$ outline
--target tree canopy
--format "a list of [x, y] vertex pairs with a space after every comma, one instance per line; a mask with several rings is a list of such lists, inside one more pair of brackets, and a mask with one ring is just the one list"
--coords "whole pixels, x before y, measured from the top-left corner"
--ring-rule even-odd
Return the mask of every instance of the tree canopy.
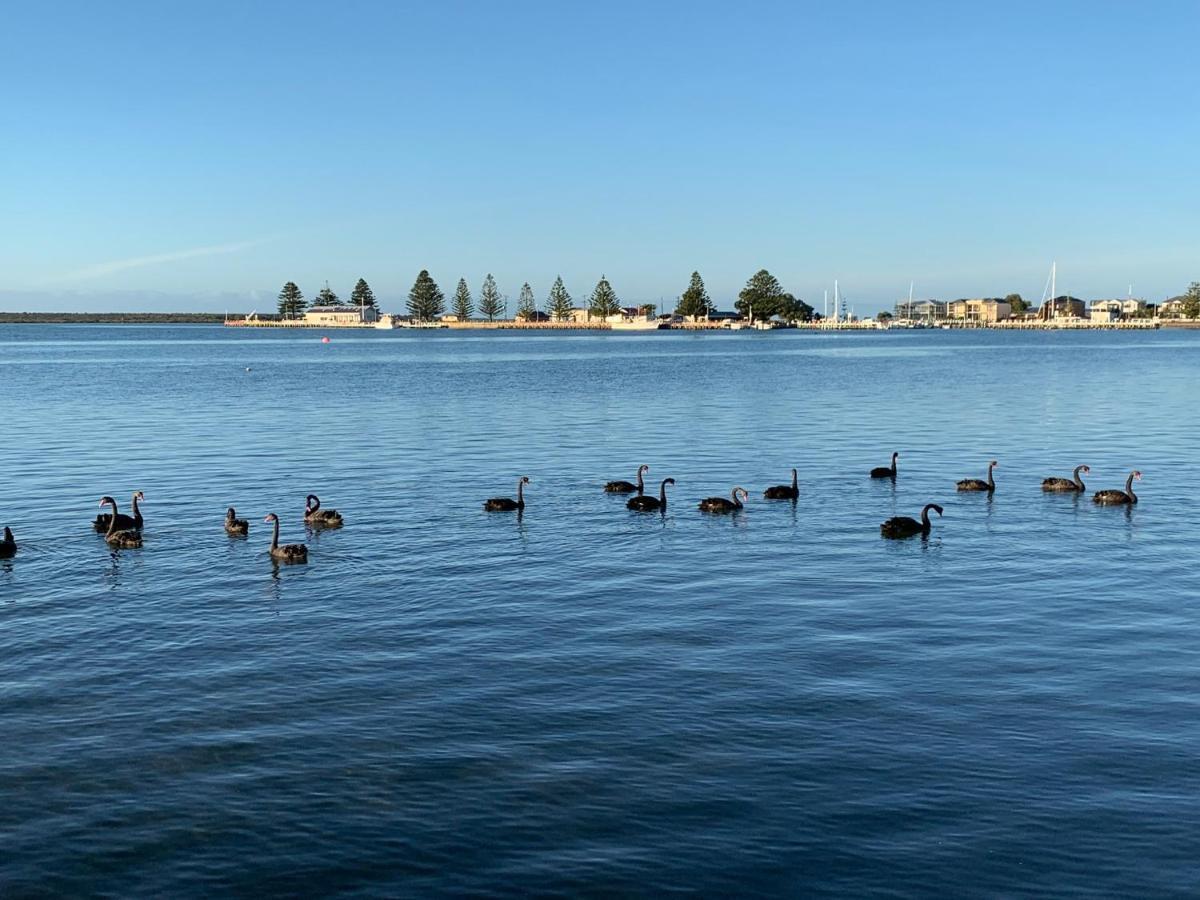
[[354, 306], [377, 308], [377, 304], [372, 291], [368, 284], [364, 279], [360, 278], [353, 289], [351, 296], [351, 302]]
[[699, 272], [692, 272], [689, 286], [680, 297], [675, 311], [677, 315], [688, 316], [708, 316], [714, 309]]
[[278, 296], [278, 312], [281, 317], [287, 319], [296, 319], [302, 315], [307, 305], [299, 288], [294, 282], [288, 281], [283, 287]]
[[533, 291], [528, 282], [524, 282], [519, 294], [516, 315], [521, 318], [527, 321], [534, 319], [537, 313], [536, 302]]
[[561, 276], [558, 275], [550, 291], [546, 307], [547, 313], [557, 321], [564, 321], [569, 318], [573, 307], [573, 301], [566, 289]]
[[1192, 282], [1184, 297], [1182, 305], [1182, 313], [1185, 317], [1193, 319], [1200, 318], [1200, 282]]
[[589, 300], [589, 310], [591, 315], [602, 319], [620, 312], [620, 301], [606, 278], [602, 275], [596, 286]]
[[427, 270], [421, 270], [409, 295], [407, 307], [411, 316], [418, 321], [431, 321], [440, 316], [444, 311], [444, 295], [430, 275]]
[[745, 288], [740, 292], [735, 307], [742, 316], [763, 319], [768, 319], [775, 315], [786, 321], [810, 321], [813, 313], [812, 307], [783, 290], [778, 280], [764, 269], [754, 274], [748, 281]]
[[325, 285], [319, 292], [314, 302], [314, 306], [336, 306], [343, 305], [339, 297], [329, 286], [327, 281]]
[[452, 304], [452, 311], [459, 321], [465, 321], [470, 319], [474, 311], [473, 300], [465, 278], [460, 278], [454, 296]]
[[1019, 293], [1008, 294], [1003, 301], [1010, 305], [1012, 314], [1023, 313], [1029, 309], [1029, 305]]
[[503, 311], [504, 303], [493, 276], [489, 273], [484, 280], [481, 290], [479, 305], [480, 312], [487, 317], [489, 321], [493, 321], [495, 317], [500, 315]]

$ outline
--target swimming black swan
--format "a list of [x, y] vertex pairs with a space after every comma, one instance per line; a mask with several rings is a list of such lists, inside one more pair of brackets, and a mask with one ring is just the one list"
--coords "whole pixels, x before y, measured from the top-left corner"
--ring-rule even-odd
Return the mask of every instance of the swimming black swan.
[[877, 467], [872, 469], [870, 473], [870, 478], [889, 478], [895, 480], [897, 473], [897, 464], [898, 452], [893, 452], [890, 467]]
[[109, 524], [104, 536], [107, 543], [111, 546], [123, 549], [137, 549], [144, 545], [139, 531], [133, 528], [121, 529], [119, 523], [122, 517], [118, 514], [116, 500], [107, 496], [100, 499], [99, 506], [108, 505], [112, 507], [112, 513], [109, 519]]
[[640, 495], [630, 498], [627, 503], [627, 509], [641, 511], [652, 511], [665, 510], [667, 505], [665, 489], [667, 484], [675, 485], [674, 478], [664, 478], [660, 484], [660, 493], [658, 498], [644, 495]]
[[644, 464], [638, 467], [636, 484], [621, 480], [608, 482], [604, 488], [604, 492], [615, 493], [631, 493], [636, 491], [639, 496], [644, 495], [644, 484], [643, 475], [650, 470], [650, 466]]
[[1134, 470], [1128, 477], [1124, 491], [1118, 490], [1103, 490], [1094, 494], [1093, 499], [1095, 503], [1103, 505], [1132, 505], [1138, 503], [1138, 498], [1132, 488], [1134, 480], [1141, 480], [1142, 472]]
[[5, 527], [4, 531], [3, 540], [0, 540], [0, 559], [14, 558], [17, 547], [13, 533], [9, 527]]
[[748, 493], [743, 487], [734, 487], [731, 493], [732, 500], [721, 497], [710, 497], [700, 501], [698, 508], [703, 511], [715, 513], [732, 513], [743, 508], [743, 504], [739, 498], [739, 494], [748, 500]]
[[931, 530], [931, 523], [929, 517], [929, 511], [934, 509], [940, 517], [943, 513], [942, 507], [936, 504], [927, 504], [922, 510], [920, 522], [909, 517], [894, 517], [882, 523], [880, 527], [881, 535], [886, 538], [897, 539], [907, 538], [917, 535], [928, 536]]
[[[143, 526], [143, 517], [140, 511], [139, 502], [144, 500], [144, 494], [140, 491], [135, 491], [132, 496], [132, 506], [133, 512], [132, 516], [116, 513], [114, 503], [114, 512], [117, 516], [117, 530], [141, 530]], [[102, 513], [97, 515], [93, 523], [94, 530], [103, 533], [108, 532], [111, 513]]]
[[993, 469], [999, 464], [995, 459], [989, 462], [987, 481], [976, 479], [965, 479], [957, 482], [957, 490], [964, 492], [982, 492], [993, 493], [995, 489], [995, 483], [993, 477]]
[[1086, 486], [1080, 478], [1080, 472], [1090, 473], [1090, 467], [1086, 465], [1081, 465], [1074, 468], [1072, 478], [1050, 477], [1043, 480], [1041, 487], [1043, 492], [1074, 492], [1081, 493], [1086, 490]]
[[279, 520], [277, 514], [271, 513], [266, 516], [264, 521], [273, 523], [272, 537], [269, 551], [272, 558], [288, 563], [307, 563], [307, 547], [303, 544], [278, 545], [279, 531]]
[[236, 513], [234, 507], [228, 507], [226, 515], [224, 525], [226, 532], [231, 535], [238, 536], [244, 536], [248, 535], [248, 520], [236, 518]]
[[523, 497], [523, 486], [531, 482], [528, 476], [523, 476], [518, 483], [516, 500], [505, 497], [490, 498], [484, 502], [483, 507], [485, 511], [506, 511], [523, 510], [525, 505]]
[[765, 499], [783, 499], [794, 500], [798, 499], [798, 484], [797, 471], [794, 467], [791, 471], [792, 477], [791, 485], [778, 485], [770, 487], [765, 490], [763, 495]]
[[321, 509], [319, 498], [312, 493], [306, 496], [306, 504], [304, 520], [307, 524], [320, 527], [331, 528], [341, 527], [344, 523], [343, 518], [337, 510], [329, 509]]

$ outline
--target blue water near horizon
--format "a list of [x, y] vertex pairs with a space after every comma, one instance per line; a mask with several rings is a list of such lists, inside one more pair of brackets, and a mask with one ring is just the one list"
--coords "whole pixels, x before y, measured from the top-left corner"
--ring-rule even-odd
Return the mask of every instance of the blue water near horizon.
[[[380, 333], [251, 332], [207, 326], [0, 326], [0, 522], [17, 532], [19, 556], [0, 564], [0, 895], [202, 896], [215, 893], [400, 895], [694, 892], [749, 895], [1187, 895], [1200, 889], [1200, 622], [1196, 601], [1197, 395], [1200, 333], [1097, 333], [678, 334]], [[145, 548], [113, 553], [89, 527], [99, 496], [145, 491]], [[1089, 463], [1089, 494], [1142, 470], [1135, 509], [1098, 508], [1087, 498], [1042, 495], [1039, 482]], [[599, 488], [646, 462], [651, 485], [675, 477], [666, 515], [633, 514]], [[946, 508], [928, 540], [881, 541], [878, 523], [932, 501]], [[267, 554], [266, 512], [281, 514], [283, 540], [309, 543], [308, 566], [276, 567]], [[310, 490], [347, 517], [344, 530], [307, 534], [300, 515]], [[747, 487], [748, 507], [732, 518], [699, 514], [698, 499]], [[485, 497], [514, 494], [518, 476], [531, 476], [524, 515], [483, 513]], [[956, 494], [956, 479], [982, 476], [997, 458], [995, 496]], [[228, 504], [252, 522], [249, 540], [229, 539], [220, 526]], [[799, 468], [798, 504], [760, 499]], [[865, 475], [900, 451], [896, 485]]]

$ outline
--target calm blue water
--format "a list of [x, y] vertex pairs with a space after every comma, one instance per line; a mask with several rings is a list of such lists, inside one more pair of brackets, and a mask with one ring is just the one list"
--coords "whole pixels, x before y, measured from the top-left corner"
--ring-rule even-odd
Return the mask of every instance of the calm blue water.
[[[1200, 615], [1196, 518], [1200, 334], [721, 334], [588, 335], [335, 333], [327, 347], [314, 334], [187, 328], [0, 326], [0, 523], [14, 527], [21, 550], [0, 572], [0, 894], [211, 895], [215, 893], [483, 894], [704, 892], [710, 894], [1182, 894], [1200, 891]], [[90, 527], [99, 496], [145, 491], [145, 549], [112, 553]], [[1089, 488], [1120, 487], [1131, 467], [1145, 472], [1136, 509], [1095, 508], [1088, 498], [1042, 495], [1039, 481], [1090, 463]], [[666, 516], [632, 514], [599, 487], [646, 464], [677, 481]], [[883, 542], [878, 523], [934, 500], [946, 508], [929, 541]], [[266, 554], [265, 513], [281, 514], [284, 541], [308, 541], [310, 565], [277, 569]], [[300, 516], [309, 490], [346, 515], [344, 530], [306, 535]], [[737, 485], [751, 489], [749, 508], [733, 518], [700, 515], [695, 502]], [[523, 474], [531, 477], [524, 517], [481, 512], [483, 498], [511, 494]], [[996, 496], [954, 494], [956, 479], [983, 476], [990, 458], [999, 459]], [[799, 467], [799, 505], [758, 499]], [[228, 539], [220, 522], [228, 504], [252, 521], [249, 541]], [[901, 451], [896, 486], [864, 474]]]

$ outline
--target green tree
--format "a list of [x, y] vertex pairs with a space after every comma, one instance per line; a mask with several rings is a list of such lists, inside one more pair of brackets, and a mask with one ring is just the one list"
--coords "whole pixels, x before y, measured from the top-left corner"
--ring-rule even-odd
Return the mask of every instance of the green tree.
[[473, 300], [465, 278], [460, 278], [452, 302], [452, 312], [459, 321], [465, 321], [470, 319], [474, 311]]
[[337, 294], [331, 290], [327, 281], [325, 287], [320, 290], [314, 302], [314, 306], [338, 306], [343, 305]]
[[708, 316], [714, 309], [699, 272], [692, 272], [689, 286], [680, 297], [675, 313], [682, 316]]
[[302, 315], [307, 305], [299, 288], [294, 282], [289, 281], [283, 287], [278, 297], [278, 311], [281, 318], [288, 319], [297, 319]]
[[620, 312], [620, 302], [607, 279], [602, 275], [595, 288], [589, 300], [589, 310], [591, 316], [603, 319]]
[[566, 289], [561, 276], [557, 276], [549, 294], [546, 307], [548, 313], [557, 321], [565, 321], [569, 319], [573, 305], [573, 301]]
[[811, 321], [813, 314], [812, 307], [784, 291], [776, 278], [764, 269], [756, 273], [749, 279], [745, 288], [740, 292], [735, 307], [742, 316], [765, 320], [777, 315], [786, 321]]
[[1200, 318], [1200, 282], [1192, 282], [1188, 290], [1184, 296], [1182, 307], [1182, 315], [1191, 319], [1195, 319]]
[[886, 323], [891, 321], [893, 317], [892, 313], [885, 310], [881, 312], [876, 316], [876, 320], [883, 323]]
[[378, 308], [375, 298], [371, 289], [368, 284], [364, 279], [360, 278], [357, 282], [351, 294], [351, 303], [356, 306], [367, 308]]
[[494, 320], [503, 310], [504, 302], [492, 274], [488, 273], [484, 281], [481, 290], [479, 309], [481, 313], [487, 317], [489, 322]]
[[525, 282], [522, 286], [518, 299], [516, 316], [527, 321], [535, 319], [537, 311], [536, 302], [533, 291], [528, 282]]
[[1023, 298], [1019, 293], [1008, 294], [1003, 300], [1010, 305], [1012, 314], [1014, 315], [1026, 312], [1029, 308], [1029, 304]]
[[408, 305], [408, 311], [413, 318], [419, 321], [430, 321], [435, 319], [444, 312], [444, 295], [430, 275], [427, 270], [421, 270], [409, 294]]

